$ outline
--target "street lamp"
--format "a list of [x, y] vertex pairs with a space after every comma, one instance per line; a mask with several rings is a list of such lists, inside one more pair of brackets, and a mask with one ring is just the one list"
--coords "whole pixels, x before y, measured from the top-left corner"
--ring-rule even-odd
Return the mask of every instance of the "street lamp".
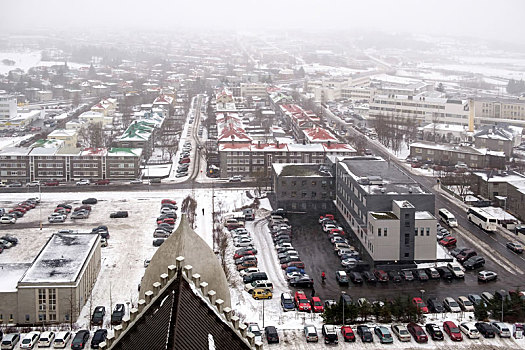
[[[345, 300], [346, 299], [342, 298], [343, 310], [343, 318], [342, 323], [344, 328], [345, 322], [345, 315], [344, 317], [345, 308], [346, 304], [345, 306]], [[345, 294], [346, 294], [343, 290], [341, 293], [342, 295]]]
[[425, 290], [423, 289], [420, 290], [421, 296], [422, 301], [424, 298], [424, 296]]

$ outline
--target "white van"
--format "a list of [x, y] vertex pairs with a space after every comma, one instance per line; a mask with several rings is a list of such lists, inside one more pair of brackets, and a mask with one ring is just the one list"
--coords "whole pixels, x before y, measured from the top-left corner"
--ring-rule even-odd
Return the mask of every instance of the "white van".
[[71, 337], [71, 332], [67, 331], [63, 331], [57, 333], [53, 342], [54, 349], [55, 348], [65, 348], [67, 345]]
[[14, 349], [16, 345], [19, 341], [20, 339], [20, 334], [18, 333], [8, 333], [10, 334], [5, 334], [2, 340], [1, 345], [1, 349], [4, 350], [10, 350]]
[[451, 212], [444, 208], [440, 208], [442, 209], [439, 209], [439, 215], [440, 219], [444, 221], [448, 226], [452, 228], [454, 227], [458, 227], [458, 223], [455, 217]]

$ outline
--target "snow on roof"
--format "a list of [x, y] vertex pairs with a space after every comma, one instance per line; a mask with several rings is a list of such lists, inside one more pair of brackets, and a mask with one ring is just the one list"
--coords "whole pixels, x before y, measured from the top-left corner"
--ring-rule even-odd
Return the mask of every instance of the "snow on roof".
[[357, 152], [356, 151], [354, 148], [347, 144], [341, 143], [333, 143], [327, 144], [329, 143], [324, 143], [322, 144], [326, 151], [339, 151], [337, 152], [345, 151], [353, 153]]
[[369, 213], [374, 219], [381, 220], [398, 220], [399, 218], [392, 212], [378, 212], [370, 211]]
[[57, 129], [53, 131], [48, 135], [48, 139], [50, 137], [71, 137], [78, 133], [75, 131], [77, 130], [69, 129]]
[[23, 277], [20, 283], [41, 283], [45, 282], [60, 283], [68, 283], [75, 282], [94, 246], [98, 243], [99, 235], [87, 234], [53, 234]]
[[106, 156], [107, 154], [107, 149], [105, 148], [85, 148], [80, 152], [80, 156]]
[[128, 127], [124, 132], [119, 138], [119, 140], [134, 141], [142, 141], [149, 140], [153, 131], [155, 124], [144, 120], [139, 120], [141, 121], [136, 121], [128, 126]]
[[2, 263], [0, 266], [0, 274], [2, 283], [0, 283], [0, 292], [16, 292], [18, 282], [27, 270], [31, 265], [31, 263]]
[[27, 155], [30, 153], [31, 149], [30, 147], [6, 147], [0, 150], [0, 155]]
[[492, 173], [486, 172], [474, 172], [473, 174], [479, 177], [484, 181], [495, 183], [498, 182], [504, 183], [502, 182], [525, 182], [525, 176], [522, 175], [518, 173], [497, 173], [497, 172], [490, 174]]
[[142, 148], [119, 148], [113, 147], [107, 151], [107, 156], [127, 156], [140, 157], [142, 154]]
[[39, 139], [29, 147], [33, 148], [31, 149], [31, 155], [53, 155], [63, 146], [64, 142], [63, 140], [49, 139]]
[[306, 129], [304, 131], [305, 135], [310, 142], [326, 142], [330, 141], [333, 142], [337, 142], [338, 140], [332, 133], [327, 130], [323, 128], [319, 127], [315, 126], [317, 127]]
[[435, 219], [435, 218], [430, 212], [426, 211], [416, 211], [415, 214], [415, 220], [426, 220]]
[[501, 221], [509, 220], [518, 222], [519, 221], [516, 217], [511, 214], [508, 213], [503, 209], [499, 207], [481, 207], [483, 208], [478, 208], [485, 212]]

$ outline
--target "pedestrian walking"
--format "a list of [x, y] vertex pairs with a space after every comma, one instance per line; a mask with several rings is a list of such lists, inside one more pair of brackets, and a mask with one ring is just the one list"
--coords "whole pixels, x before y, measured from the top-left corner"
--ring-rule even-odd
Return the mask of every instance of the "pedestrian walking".
[[202, 208], [202, 215], [204, 215], [205, 210], [206, 209]]
[[311, 296], [312, 298], [315, 297], [315, 290], [313, 287], [312, 290]]

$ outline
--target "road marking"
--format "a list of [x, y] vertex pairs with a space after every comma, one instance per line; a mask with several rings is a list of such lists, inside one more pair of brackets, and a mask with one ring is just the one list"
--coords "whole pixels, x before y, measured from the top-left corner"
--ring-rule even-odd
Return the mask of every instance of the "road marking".
[[[495, 263], [499, 265], [505, 269], [509, 272], [515, 274], [523, 274], [524, 272], [517, 266], [504, 257], [498, 252], [494, 250], [484, 242], [475, 237], [473, 238], [471, 237], [471, 233], [462, 228], [457, 228], [453, 230], [461, 233], [462, 237], [467, 240], [473, 245], [479, 249], [487, 256], [491, 258]], [[495, 240], [492, 236], [491, 238]]]

